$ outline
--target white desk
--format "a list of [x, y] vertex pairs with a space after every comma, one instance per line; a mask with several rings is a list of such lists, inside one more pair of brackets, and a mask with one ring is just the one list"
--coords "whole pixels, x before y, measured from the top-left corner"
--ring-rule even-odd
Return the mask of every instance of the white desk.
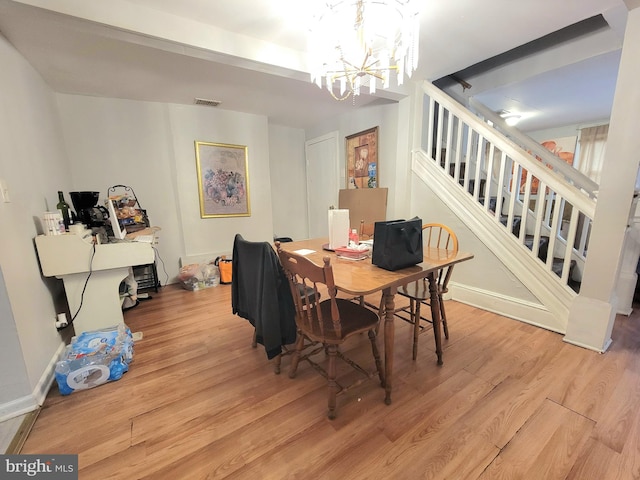
[[[54, 276], [63, 280], [71, 315], [78, 313], [73, 323], [76, 334], [124, 323], [119, 294], [119, 285], [129, 272], [128, 267], [153, 263], [155, 254], [151, 244], [142, 242], [125, 242], [94, 245], [73, 234], [49, 236], [41, 235], [35, 238], [36, 247], [43, 275], [47, 277]], [[87, 282], [83, 297], [82, 292]]]

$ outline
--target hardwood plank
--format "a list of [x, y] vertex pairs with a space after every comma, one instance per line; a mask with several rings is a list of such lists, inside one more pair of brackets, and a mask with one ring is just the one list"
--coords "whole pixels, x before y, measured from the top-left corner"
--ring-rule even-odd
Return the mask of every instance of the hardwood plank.
[[[350, 428], [339, 428], [336, 432], [333, 422], [323, 422], [291, 439], [285, 444], [241, 468], [228, 478], [246, 479], [251, 478], [265, 478], [265, 474], [270, 478], [341, 478], [346, 470], [350, 478], [366, 478], [370, 475], [368, 459], [390, 443], [384, 434], [371, 427], [376, 418], [370, 415], [362, 421], [354, 423]], [[378, 399], [376, 407], [382, 403]]]
[[640, 397], [640, 374], [631, 370], [626, 370], [613, 393], [611, 401], [608, 408], [599, 416], [595, 433], [596, 438], [613, 450], [617, 452], [621, 452], [627, 442], [628, 436], [640, 419], [640, 403], [638, 400]]
[[[136, 479], [157, 479], [159, 469], [166, 478], [223, 478], [244, 465], [272, 450], [278, 450], [289, 437], [297, 435], [326, 418], [326, 408], [290, 409], [286, 403], [269, 415], [263, 416], [252, 422], [235, 429], [223, 436], [217, 436], [218, 425], [214, 424], [208, 425], [194, 433], [176, 440], [169, 445], [148, 455], [148, 459], [153, 459], [153, 471], [147, 468], [128, 473], [134, 473]], [[303, 401], [315, 406], [326, 404], [326, 388], [313, 390]], [[288, 432], [286, 436], [276, 435], [280, 430]], [[249, 404], [244, 409], [252, 409]]]
[[536, 478], [548, 480], [557, 479], [565, 479], [587, 441], [593, 428], [594, 422], [553, 402], [546, 400], [525, 425], [503, 449], [496, 460], [483, 473], [479, 478], [485, 480], [503, 478]]
[[[104, 479], [305, 478], [350, 478], [449, 479], [526, 478], [588, 480], [640, 478], [640, 385], [640, 314], [617, 318], [612, 337], [615, 341], [608, 352], [600, 354], [564, 343], [563, 336], [452, 301], [447, 301], [450, 339], [443, 341], [444, 365], [437, 366], [432, 331], [420, 336], [418, 360], [411, 360], [411, 326], [401, 321], [396, 321], [393, 404], [384, 404], [384, 391], [377, 381], [367, 381], [338, 397], [338, 417], [332, 422], [326, 418], [327, 382], [305, 363], [294, 380], [287, 376], [288, 358], [283, 359], [283, 374], [275, 375], [262, 347], [250, 348], [253, 329], [247, 321], [231, 314], [230, 287], [222, 286], [194, 292], [170, 285], [124, 315], [131, 330], [144, 332], [144, 338], [135, 345], [135, 359], [121, 380], [62, 397], [54, 385], [20, 453], [79, 453], [80, 479]], [[364, 336], [351, 339], [344, 350], [367, 368], [372, 366], [369, 341]], [[340, 366], [341, 382], [353, 379], [351, 370]]]
[[[434, 415], [443, 411], [449, 413], [455, 410], [455, 396], [464, 390], [464, 400], [469, 401], [472, 395], [476, 397], [483, 396], [492, 389], [491, 385], [465, 371], [461, 370], [433, 389], [427, 397], [415, 395], [404, 402], [402, 407], [386, 413], [379, 423], [379, 427], [389, 439], [395, 442], [403, 436], [414, 426], [422, 423], [435, 424]], [[470, 384], [475, 384], [476, 391], [469, 390]], [[443, 407], [443, 399], [446, 399]]]
[[[456, 391], [449, 390], [444, 398], [440, 396], [440, 402], [436, 405], [421, 409], [420, 415], [416, 416], [411, 426], [406, 425], [402, 436], [396, 439], [391, 446], [373, 456], [369, 461], [371, 465], [369, 475], [375, 474], [378, 478], [411, 478], [428, 477], [433, 471], [433, 465], [443, 465], [443, 455], [450, 458], [463, 449], [465, 435], [474, 433], [457, 428], [456, 422], [477, 405], [492, 387], [485, 381], [476, 377], [470, 378], [467, 373], [466, 385]], [[404, 415], [403, 408], [396, 408], [393, 413], [385, 416], [385, 422], [382, 427], [388, 437], [393, 440], [395, 436], [394, 419], [396, 415]], [[453, 446], [443, 454], [442, 444]], [[342, 474], [348, 476], [346, 469]]]
[[606, 474], [601, 478], [614, 479], [640, 479], [640, 419], [637, 419], [633, 422], [632, 429], [629, 433], [621, 454], [614, 454], [610, 460], [603, 455], [596, 457], [602, 461], [604, 457], [607, 461], [607, 467]]
[[592, 479], [596, 480], [607, 479], [622, 478], [617, 476], [612, 476], [608, 473], [611, 465], [618, 465], [620, 461], [620, 456], [597, 440], [591, 437], [586, 443], [579, 458], [577, 459], [565, 480], [585, 480]]
[[572, 370], [572, 375], [566, 377], [566, 382], [557, 384], [555, 390], [550, 394], [550, 398], [590, 418], [597, 419], [612, 399], [613, 394], [627, 363], [627, 354], [614, 348], [604, 356], [593, 352], [582, 354], [583, 361]]
[[522, 379], [508, 377], [495, 388], [480, 405], [468, 413], [464, 421], [475, 426], [476, 431], [498, 447], [503, 448], [538, 409], [545, 400], [550, 389], [558, 382], [564, 381], [564, 376], [558, 372], [560, 367], [566, 368], [568, 376], [573, 365], [579, 359], [574, 359], [574, 347], [562, 343], [558, 352], [531, 382], [527, 383]]

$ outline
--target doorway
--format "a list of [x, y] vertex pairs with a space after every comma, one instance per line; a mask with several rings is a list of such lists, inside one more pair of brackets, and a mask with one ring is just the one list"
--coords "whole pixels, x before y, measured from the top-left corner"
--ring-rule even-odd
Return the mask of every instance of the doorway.
[[330, 206], [338, 207], [339, 179], [338, 142], [338, 131], [309, 140], [305, 144], [307, 187], [307, 201], [309, 228], [309, 238], [328, 237], [328, 210]]

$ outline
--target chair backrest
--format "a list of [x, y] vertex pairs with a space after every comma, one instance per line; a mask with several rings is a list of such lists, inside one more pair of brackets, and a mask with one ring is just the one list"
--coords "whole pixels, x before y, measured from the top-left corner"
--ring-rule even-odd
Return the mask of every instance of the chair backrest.
[[374, 223], [367, 223], [366, 224], [364, 220], [361, 220], [360, 223], [359, 236], [360, 240], [369, 240], [373, 238], [373, 236], [375, 225]]
[[458, 240], [456, 234], [446, 225], [438, 223], [427, 223], [422, 226], [423, 234], [423, 247], [429, 247], [442, 248], [452, 253], [457, 253], [458, 249]]
[[[458, 253], [458, 240], [456, 235], [451, 228], [443, 224], [437, 223], [427, 223], [422, 226], [423, 236], [423, 247], [426, 253], [428, 248], [436, 248], [446, 250], [447, 255]], [[441, 269], [438, 273], [438, 280], [441, 290], [446, 291], [449, 280], [453, 270], [453, 265], [447, 268]]]
[[[323, 260], [323, 265], [318, 265], [302, 255], [282, 250], [278, 242], [277, 245], [279, 258], [288, 280], [295, 306], [297, 326], [301, 331], [314, 340], [322, 341], [330, 333], [327, 328], [338, 334], [342, 329], [339, 311], [336, 300], [337, 290], [335, 286], [333, 272], [329, 257], [325, 256]], [[326, 289], [329, 298], [323, 301], [330, 303], [330, 309], [320, 307], [321, 292]], [[301, 288], [314, 293], [305, 295], [299, 293]]]
[[240, 234], [236, 234], [233, 247], [232, 308], [233, 313], [250, 321], [256, 328], [259, 343], [263, 343], [270, 359], [273, 352], [280, 353], [281, 346], [295, 342], [296, 336], [295, 311], [289, 288], [277, 255], [272, 246], [267, 242], [256, 242], [245, 240]]

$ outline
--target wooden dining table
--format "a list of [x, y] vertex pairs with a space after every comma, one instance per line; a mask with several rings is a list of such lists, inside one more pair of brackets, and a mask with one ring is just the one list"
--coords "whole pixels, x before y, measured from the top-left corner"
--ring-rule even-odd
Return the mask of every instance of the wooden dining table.
[[382, 292], [385, 307], [384, 332], [384, 374], [385, 404], [391, 404], [391, 397], [393, 380], [395, 295], [399, 287], [426, 277], [429, 282], [431, 315], [434, 325], [437, 361], [438, 365], [443, 365], [442, 357], [439, 296], [437, 290], [437, 272], [441, 269], [473, 258], [473, 254], [464, 252], [451, 252], [444, 249], [424, 247], [423, 262], [414, 266], [394, 271], [389, 271], [372, 264], [371, 257], [361, 260], [352, 260], [339, 257], [335, 252], [325, 249], [328, 244], [328, 238], [317, 238], [306, 240], [282, 243], [279, 246], [286, 251], [301, 253], [314, 262], [321, 265], [325, 256], [329, 257], [333, 268], [334, 280], [338, 291], [357, 297]]

